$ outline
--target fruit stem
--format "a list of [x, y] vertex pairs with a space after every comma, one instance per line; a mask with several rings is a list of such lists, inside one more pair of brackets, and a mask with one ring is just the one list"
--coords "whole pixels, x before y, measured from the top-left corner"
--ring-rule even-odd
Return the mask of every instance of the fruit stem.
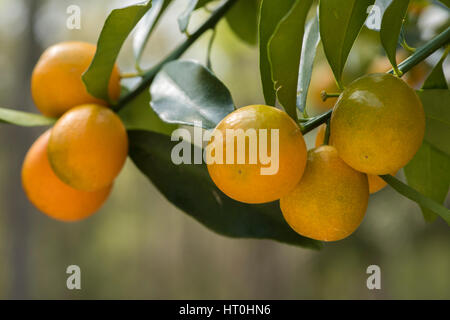
[[323, 102], [325, 102], [328, 98], [332, 98], [339, 97], [340, 95], [340, 93], [328, 93], [324, 90], [322, 91], [321, 91], [320, 95]]
[[149, 87], [156, 75], [166, 63], [177, 59], [206, 31], [215, 27], [221, 19], [238, 0], [227, 0], [226, 2], [213, 12], [209, 18], [194, 32], [190, 36], [159, 63], [144, 74], [141, 81], [136, 88], [131, 91], [127, 94], [123, 96], [113, 108], [116, 111], [118, 111], [142, 92]]
[[329, 144], [330, 134], [330, 119], [329, 117], [326, 123], [326, 128], [324, 138], [324, 143], [322, 144], [327, 145]]
[[311, 131], [315, 128], [324, 123], [331, 117], [332, 109], [331, 109], [326, 112], [320, 115], [313, 118], [305, 123], [301, 124], [301, 130], [303, 134], [305, 134]]

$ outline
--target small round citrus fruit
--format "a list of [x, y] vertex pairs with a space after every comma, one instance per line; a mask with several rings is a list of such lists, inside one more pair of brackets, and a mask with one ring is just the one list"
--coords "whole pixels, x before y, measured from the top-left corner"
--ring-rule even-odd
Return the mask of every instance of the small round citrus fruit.
[[251, 105], [237, 110], [225, 117], [217, 126], [207, 147], [206, 157], [209, 174], [217, 187], [227, 195], [235, 200], [247, 203], [263, 203], [277, 200], [295, 187], [302, 175], [305, 167], [307, 151], [303, 136], [298, 126], [285, 112], [273, 107], [262, 105]]
[[413, 89], [400, 79], [390, 74], [372, 74], [360, 78], [351, 83], [343, 92], [333, 110], [331, 121], [331, 139], [341, 158], [349, 165], [359, 171], [376, 175], [381, 175], [396, 172], [407, 164], [421, 146], [425, 130], [425, 114], [420, 100]]
[[[368, 177], [369, 189], [369, 193], [372, 194], [377, 192], [387, 186], [387, 182], [383, 180], [380, 176], [368, 174], [367, 177]], [[396, 173], [392, 174], [390, 175], [396, 175], [394, 174]]]
[[[325, 135], [326, 131], [326, 124], [323, 124], [319, 126], [318, 129], [315, 141], [315, 147], [318, 147], [324, 144]], [[329, 141], [329, 145], [331, 145], [331, 141]]]
[[91, 215], [97, 211], [103, 204], [109, 196], [112, 186], [110, 186], [94, 192], [87, 192], [76, 190], [62, 182], [55, 174], [51, 168], [48, 160], [47, 151], [48, 142], [50, 135], [50, 130], [39, 137], [31, 147], [28, 152], [25, 158], [22, 169], [22, 181], [23, 187], [27, 196], [33, 205], [42, 212], [53, 218], [64, 221], [78, 221]]
[[[82, 75], [88, 68], [96, 52], [96, 46], [89, 43], [72, 41], [74, 42], [61, 42], [50, 47], [42, 54], [33, 71], [31, 82], [31, 88], [32, 96], [36, 106], [45, 116], [58, 117], [71, 108], [78, 105], [91, 103], [107, 105], [107, 102], [96, 98], [88, 93], [82, 79]], [[109, 95], [111, 100], [118, 100], [120, 93], [120, 77], [118, 67], [114, 65], [109, 83]]]
[[49, 160], [54, 171], [61, 180], [76, 189], [87, 191], [99, 190], [111, 184], [120, 172], [125, 162], [128, 151], [128, 140], [125, 128], [118, 116], [108, 108], [93, 104], [88, 104], [75, 107], [67, 112], [57, 121], [52, 130], [48, 148]]
[[[387, 184], [382, 178], [377, 175], [367, 174], [369, 185], [369, 193], [372, 194], [377, 192], [384, 188]], [[315, 147], [317, 147], [323, 145], [326, 129], [326, 125], [324, 124], [320, 126], [319, 125], [319, 129], [317, 135], [316, 134]], [[332, 145], [332, 142], [330, 138], [329, 141], [329, 145]], [[390, 174], [395, 176], [396, 171]]]
[[306, 168], [303, 176], [298, 185], [289, 193], [280, 199], [281, 210], [286, 221], [296, 232], [303, 236], [322, 241], [336, 241], [347, 237], [357, 229], [363, 219], [367, 208], [369, 195], [367, 178], [366, 174], [354, 170], [341, 160], [335, 148], [331, 146], [322, 146], [309, 151]]

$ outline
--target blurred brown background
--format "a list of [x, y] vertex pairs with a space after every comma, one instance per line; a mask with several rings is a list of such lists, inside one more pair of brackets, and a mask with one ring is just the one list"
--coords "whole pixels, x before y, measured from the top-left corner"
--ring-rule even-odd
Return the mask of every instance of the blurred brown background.
[[[116, 183], [112, 196], [100, 212], [82, 223], [67, 224], [51, 220], [33, 208], [22, 191], [20, 173], [21, 163], [28, 148], [44, 129], [29, 129], [0, 124], [0, 298], [51, 299], [106, 298], [147, 299], [261, 299], [346, 298], [365, 299], [396, 298], [450, 298], [450, 236], [447, 225], [441, 220], [426, 225], [417, 206], [388, 187], [371, 197], [366, 217], [361, 226], [353, 236], [340, 242], [327, 244], [320, 253], [270, 241], [229, 239], [213, 233], [171, 205], [129, 161]], [[0, 0], [0, 106], [36, 112], [29, 94], [29, 84], [32, 68], [43, 50], [55, 42], [72, 39], [95, 42], [104, 20], [111, 9], [134, 1], [36, 0]], [[238, 107], [263, 102], [258, 71], [258, 50], [241, 43], [231, 32], [225, 22], [221, 21], [212, 54], [212, 66], [217, 75], [229, 88]], [[186, 0], [178, 0], [171, 6], [150, 42], [144, 56], [144, 65], [149, 67], [185, 37], [179, 33], [176, 18], [186, 5]], [[381, 51], [376, 33], [364, 29], [349, 58], [347, 76], [351, 79], [363, 73]], [[66, 289], [66, 267], [73, 264], [81, 266], [82, 290]], [[381, 290], [369, 291], [366, 286], [366, 268], [373, 264], [381, 266]], [[74, 4], [81, 7], [81, 30], [66, 29], [67, 7]], [[206, 33], [183, 57], [205, 61], [206, 48], [210, 34]], [[133, 61], [129, 41], [120, 55], [119, 65], [123, 71], [132, 71]], [[199, 12], [194, 15], [190, 30], [204, 19], [206, 12]], [[307, 135], [308, 145], [314, 144], [314, 132]]]

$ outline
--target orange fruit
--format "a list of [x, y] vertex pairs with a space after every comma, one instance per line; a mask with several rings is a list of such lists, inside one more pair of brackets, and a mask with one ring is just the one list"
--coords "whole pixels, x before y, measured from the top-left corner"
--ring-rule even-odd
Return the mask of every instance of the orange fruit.
[[[73, 107], [78, 105], [90, 103], [100, 104], [106, 106], [107, 102], [94, 97], [88, 93], [82, 79], [82, 75], [88, 68], [96, 52], [96, 46], [89, 43], [72, 41], [70, 42], [61, 42], [50, 47], [42, 54], [35, 67], [32, 74], [31, 85], [31, 93], [36, 106], [44, 115], [52, 117], [58, 117]], [[109, 83], [109, 95], [111, 100], [114, 101], [118, 99], [120, 94], [120, 77], [118, 67], [114, 66]]]
[[22, 169], [22, 183], [26, 194], [32, 204], [42, 212], [55, 219], [66, 221], [75, 221], [80, 220], [89, 216], [96, 212], [101, 207], [108, 197], [111, 191], [112, 185], [94, 192], [87, 192], [76, 190], [62, 182], [55, 174], [51, 168], [47, 154], [47, 148], [50, 135], [49, 129], [36, 140], [29, 150], [25, 158]]
[[49, 160], [54, 171], [61, 180], [76, 189], [87, 191], [99, 190], [111, 184], [120, 172], [125, 162], [128, 151], [128, 140], [125, 128], [118, 116], [108, 108], [93, 104], [88, 104], [75, 107], [67, 112], [57, 121], [52, 130], [48, 148]]
[[407, 10], [408, 14], [412, 16], [412, 18], [416, 18], [431, 4], [430, 1], [424, 0], [417, 0], [415, 1], [411, 1], [409, 5]]
[[[369, 189], [369, 193], [372, 194], [377, 192], [386, 187], [387, 183], [387, 182], [383, 180], [380, 176], [368, 174], [367, 177], [368, 177]], [[396, 173], [391, 174], [391, 175], [395, 176]]]
[[[303, 136], [298, 125], [283, 111], [273, 107], [262, 105], [251, 105], [237, 110], [228, 115], [218, 124], [213, 132], [212, 137], [206, 149], [206, 157], [209, 174], [217, 187], [227, 195], [235, 200], [247, 203], [263, 203], [277, 200], [295, 187], [302, 175], [305, 167], [307, 151]], [[266, 158], [266, 155], [271, 158], [269, 162]], [[230, 133], [229, 140], [225, 137]]]
[[[324, 144], [325, 135], [326, 131], [326, 124], [323, 124], [319, 126], [318, 129], [315, 141], [315, 147], [318, 147]], [[331, 141], [329, 141], [329, 145], [332, 145]]]
[[366, 174], [354, 170], [341, 160], [334, 146], [322, 146], [309, 151], [306, 168], [302, 178], [296, 187], [289, 193], [280, 199], [281, 210], [286, 221], [296, 232], [303, 236], [322, 241], [336, 241], [347, 237], [356, 230], [364, 218], [368, 203], [369, 195], [368, 182]]
[[333, 110], [331, 118], [331, 139], [341, 158], [350, 166], [356, 170], [370, 174], [381, 175], [396, 172], [410, 161], [421, 145], [425, 130], [425, 114], [420, 100], [413, 89], [400, 79], [390, 74], [371, 74], [360, 78], [351, 83], [343, 92]]
[[[367, 174], [369, 186], [369, 193], [372, 194], [377, 192], [384, 188], [387, 184], [382, 178], [377, 175]], [[315, 142], [315, 147], [319, 147], [319, 146], [323, 145], [325, 135], [326, 127], [326, 126], [327, 125], [323, 124], [319, 127]], [[395, 176], [397, 172], [392, 172], [394, 173], [390, 173], [390, 174]], [[331, 138], [329, 141], [329, 145], [333, 145], [332, 144]]]

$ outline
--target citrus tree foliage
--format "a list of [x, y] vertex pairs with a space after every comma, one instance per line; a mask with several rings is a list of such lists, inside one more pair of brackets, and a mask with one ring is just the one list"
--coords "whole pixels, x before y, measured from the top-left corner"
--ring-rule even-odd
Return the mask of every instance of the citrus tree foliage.
[[[123, 44], [128, 37], [133, 37], [133, 49], [139, 82], [135, 87], [125, 88], [118, 103], [113, 106], [129, 131], [130, 157], [137, 166], [170, 202], [207, 227], [223, 235], [242, 238], [264, 238], [316, 249], [322, 247], [320, 242], [299, 236], [285, 222], [277, 203], [250, 205], [239, 203], [225, 196], [212, 182], [204, 165], [174, 165], [169, 158], [174, 144], [170, 137], [171, 132], [180, 125], [190, 126], [200, 120], [206, 128], [212, 128], [229, 113], [235, 110], [232, 94], [214, 73], [199, 62], [183, 60], [181, 56], [202, 34], [211, 29], [224, 19], [236, 36], [236, 40], [259, 48], [260, 79], [266, 104], [280, 106], [301, 125], [304, 134], [330, 119], [331, 111], [313, 118], [303, 118], [309, 84], [317, 47], [320, 42], [339, 87], [343, 88], [342, 74], [353, 45], [362, 28], [368, 27], [366, 20], [372, 4], [380, 6], [381, 24], [379, 29], [380, 47], [384, 49], [397, 75], [405, 73], [434, 52], [448, 44], [450, 39], [450, 28], [446, 29], [430, 41], [422, 43], [408, 59], [398, 65], [395, 56], [409, 0], [380, 1], [368, 0], [227, 0], [220, 1], [194, 0], [186, 1], [186, 7], [174, 23], [187, 38], [158, 64], [149, 70], [143, 71], [140, 62], [144, 49], [151, 40], [152, 31], [172, 1], [168, 0], [153, 0], [140, 2], [113, 10], [108, 17], [98, 38], [96, 56], [82, 78], [90, 94], [100, 98], [107, 97], [108, 79]], [[383, 177], [396, 190], [419, 204], [427, 221], [432, 221], [439, 216], [450, 223], [450, 212], [443, 204], [448, 192], [450, 179], [450, 96], [442, 67], [447, 50], [418, 93], [424, 107], [427, 121], [425, 138], [421, 148], [414, 158], [405, 168], [406, 184], [389, 175]], [[0, 122], [22, 126], [51, 126], [55, 119], [8, 109], [0, 108]], [[190, 30], [189, 21], [194, 10], [206, 10], [210, 15], [196, 30]], [[195, 153], [199, 146], [190, 145]]]

